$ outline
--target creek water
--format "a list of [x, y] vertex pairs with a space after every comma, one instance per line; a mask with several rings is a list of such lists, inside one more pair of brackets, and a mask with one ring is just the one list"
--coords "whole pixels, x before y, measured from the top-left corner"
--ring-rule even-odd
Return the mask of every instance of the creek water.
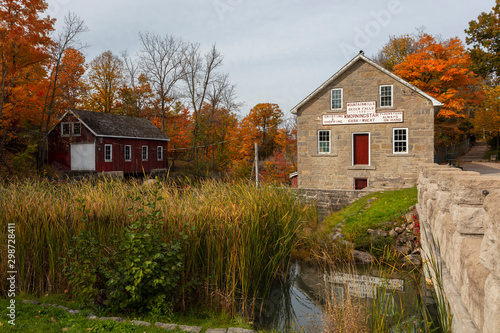
[[[333, 298], [341, 300], [348, 296], [358, 301], [370, 314], [370, 307], [377, 306], [377, 302], [383, 302], [382, 307], [388, 308], [387, 312], [390, 316], [395, 313], [402, 314], [406, 321], [414, 320], [419, 316], [416, 306], [418, 302], [419, 292], [414, 273], [400, 271], [392, 272], [388, 269], [371, 266], [352, 266], [348, 268], [325, 271], [314, 265], [301, 263], [294, 263], [291, 268], [289, 278], [286, 283], [276, 284], [271, 291], [269, 296], [264, 302], [263, 311], [254, 319], [256, 328], [274, 329], [279, 332], [322, 332], [322, 317], [325, 312], [325, 304], [328, 298]], [[395, 328], [393, 332], [413, 332], [413, 330], [402, 330]]]

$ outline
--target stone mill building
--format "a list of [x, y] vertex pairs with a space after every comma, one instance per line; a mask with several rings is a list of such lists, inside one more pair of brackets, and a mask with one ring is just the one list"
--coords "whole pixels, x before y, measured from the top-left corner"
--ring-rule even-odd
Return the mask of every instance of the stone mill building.
[[361, 52], [291, 110], [297, 116], [298, 164], [298, 187], [305, 189], [344, 190], [373, 190], [390, 189], [415, 186], [417, 178], [417, 164], [424, 162], [433, 163], [434, 149], [434, 119], [442, 105], [439, 101], [375, 63]]

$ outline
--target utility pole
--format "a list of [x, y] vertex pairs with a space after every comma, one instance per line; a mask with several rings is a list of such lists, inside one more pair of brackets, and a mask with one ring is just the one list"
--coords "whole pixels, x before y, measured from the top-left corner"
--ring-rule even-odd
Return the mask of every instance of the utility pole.
[[255, 151], [255, 162], [254, 160], [255, 168], [255, 177], [256, 187], [260, 186], [259, 185], [259, 175], [258, 158], [258, 144], [256, 143], [254, 143]]

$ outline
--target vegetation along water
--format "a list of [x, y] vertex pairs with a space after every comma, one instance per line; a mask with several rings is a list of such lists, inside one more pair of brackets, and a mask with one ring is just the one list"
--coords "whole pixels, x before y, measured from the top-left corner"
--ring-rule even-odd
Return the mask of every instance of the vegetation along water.
[[[254, 319], [262, 312], [277, 283], [287, 283], [293, 259], [319, 263], [321, 270], [333, 263], [350, 261], [353, 243], [330, 241], [331, 220], [319, 225], [315, 208], [301, 204], [293, 190], [267, 186], [258, 187], [238, 182], [227, 184], [211, 181], [185, 185], [162, 182], [115, 181], [111, 180], [51, 183], [46, 181], [7, 182], [0, 187], [1, 258], [6, 258], [7, 223], [16, 223], [16, 240], [18, 292], [32, 297], [62, 294], [66, 300], [76, 299], [81, 306], [108, 313], [168, 320], [180, 313], [207, 310]], [[0, 261], [0, 289], [2, 296], [7, 294], [7, 261]], [[344, 218], [346, 235], [357, 234], [349, 218]], [[369, 202], [376, 207], [376, 200], [391, 201], [391, 197], [379, 196]], [[414, 190], [407, 190], [398, 195], [410, 196]], [[366, 211], [366, 197], [363, 205], [352, 205]], [[332, 303], [323, 299], [321, 308]], [[361, 312], [367, 318], [374, 315]], [[324, 322], [323, 327], [328, 328], [330, 324]]]

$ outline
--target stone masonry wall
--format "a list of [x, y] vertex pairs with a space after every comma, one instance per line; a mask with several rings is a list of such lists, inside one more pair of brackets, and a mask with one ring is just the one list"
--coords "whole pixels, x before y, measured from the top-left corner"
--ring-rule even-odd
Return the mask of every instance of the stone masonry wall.
[[500, 177], [481, 176], [476, 172], [467, 172], [460, 169], [430, 163], [420, 165], [418, 175], [418, 208], [422, 229], [422, 248], [424, 257], [434, 251], [434, 256], [442, 265], [442, 276], [445, 291], [454, 315], [453, 332], [500, 332]]
[[306, 203], [313, 204], [317, 207], [326, 210], [335, 212], [336, 211], [340, 211], [344, 207], [352, 203], [361, 197], [370, 193], [372, 191], [362, 190], [329, 190], [307, 189], [297, 189], [297, 193], [300, 198]]
[[[417, 177], [417, 164], [422, 163], [429, 163], [433, 162], [434, 132], [434, 111], [431, 101], [364, 61], [358, 61], [297, 111], [298, 136], [298, 172], [299, 188], [332, 189], [353, 190], [354, 178], [367, 178], [369, 189], [389, 189], [415, 186]], [[402, 111], [404, 116], [404, 123], [397, 123], [334, 125], [328, 126], [322, 125], [322, 114], [346, 113], [346, 102], [377, 101], [377, 112]], [[352, 166], [352, 133], [367, 133], [370, 132], [370, 166]], [[392, 128], [409, 128], [408, 154], [393, 154], [392, 141]], [[318, 154], [317, 130], [331, 130], [331, 154]], [[379, 107], [379, 85], [393, 85], [393, 107]], [[330, 105], [330, 93], [333, 88], [343, 88], [343, 109], [332, 111]]]

